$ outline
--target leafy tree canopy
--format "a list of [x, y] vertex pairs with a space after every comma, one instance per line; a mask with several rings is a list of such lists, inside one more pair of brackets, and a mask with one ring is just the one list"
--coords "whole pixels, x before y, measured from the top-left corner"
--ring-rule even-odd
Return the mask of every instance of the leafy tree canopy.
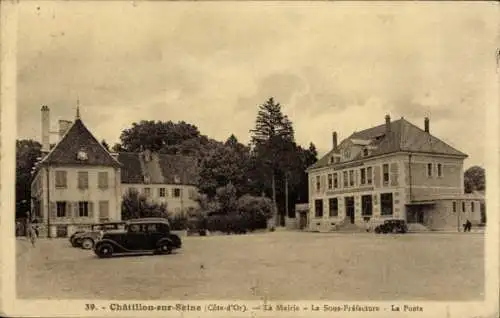
[[42, 157], [41, 149], [41, 145], [39, 142], [32, 140], [17, 140], [16, 143], [16, 217], [25, 217], [25, 213], [30, 210], [31, 192], [32, 170], [38, 158]]
[[485, 169], [479, 166], [472, 166], [465, 171], [464, 176], [464, 187], [466, 193], [470, 193], [474, 191], [485, 191]]

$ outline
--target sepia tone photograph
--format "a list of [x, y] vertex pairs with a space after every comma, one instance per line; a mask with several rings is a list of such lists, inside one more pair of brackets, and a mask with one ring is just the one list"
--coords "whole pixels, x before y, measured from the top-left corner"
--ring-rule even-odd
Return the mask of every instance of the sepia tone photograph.
[[[10, 227], [13, 240], [13, 266], [8, 275], [6, 265], [1, 276], [12, 275], [14, 299], [26, 301], [86, 301], [86, 305], [74, 312], [92, 314], [149, 313], [139, 301], [151, 301], [170, 313], [265, 315], [282, 314], [420, 314], [429, 316], [424, 303], [477, 303], [499, 311], [490, 299], [498, 297], [498, 268], [491, 277], [486, 269], [498, 267], [498, 244], [492, 253], [488, 248], [491, 233], [498, 235], [498, 218], [490, 194], [490, 175], [497, 177], [498, 163], [488, 153], [497, 151], [488, 109], [498, 107], [498, 6], [494, 3], [417, 3], [311, 2], [27, 1], [15, 2], [15, 58], [15, 100], [12, 123], [2, 116], [2, 128], [9, 124], [15, 144], [15, 179], [1, 185], [13, 188], [12, 209], [2, 209], [2, 228]], [[228, 308], [213, 300], [233, 302]]]

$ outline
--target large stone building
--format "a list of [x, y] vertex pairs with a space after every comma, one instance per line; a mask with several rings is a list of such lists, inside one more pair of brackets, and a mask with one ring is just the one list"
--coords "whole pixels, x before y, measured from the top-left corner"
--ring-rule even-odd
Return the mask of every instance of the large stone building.
[[121, 221], [121, 205], [123, 196], [129, 189], [135, 189], [153, 201], [166, 203], [169, 212], [178, 213], [197, 207], [196, 200], [197, 163], [194, 158], [171, 155], [161, 155], [147, 151], [140, 153], [110, 153], [91, 133], [80, 118], [78, 109], [75, 121], [71, 122], [63, 120], [59, 120], [59, 142], [49, 151], [50, 122], [49, 107], [42, 106], [42, 150], [43, 156], [36, 166], [31, 186], [32, 200], [31, 204], [34, 216], [44, 224], [41, 235], [47, 235], [47, 229], [51, 237], [71, 235], [76, 229], [104, 221]]
[[355, 133], [338, 144], [336, 131], [333, 135], [332, 150], [307, 170], [309, 178], [309, 213], [302, 215], [302, 222], [306, 222], [308, 230], [317, 231], [330, 231], [346, 225], [366, 227], [381, 222], [388, 218], [404, 219], [411, 224], [417, 224], [428, 229], [457, 229], [468, 219], [478, 224], [481, 219], [481, 211], [484, 207], [483, 197], [478, 195], [464, 195], [463, 165], [467, 155], [452, 147], [431, 134], [429, 118], [424, 119], [424, 130], [402, 118], [393, 122], [387, 114], [384, 124]]

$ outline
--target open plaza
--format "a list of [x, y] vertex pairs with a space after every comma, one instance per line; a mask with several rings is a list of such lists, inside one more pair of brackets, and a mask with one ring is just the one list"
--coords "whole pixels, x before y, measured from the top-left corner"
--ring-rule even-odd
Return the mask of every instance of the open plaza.
[[364, 300], [368, 301], [407, 300], [434, 301], [481, 301], [484, 296], [484, 252], [485, 236], [481, 233], [414, 233], [403, 235], [378, 235], [370, 233], [310, 233], [295, 231], [282, 231], [240, 235], [199, 237], [195, 236], [183, 237], [183, 248], [170, 255], [152, 255], [117, 257], [101, 260], [91, 251], [71, 247], [67, 239], [39, 239], [34, 248], [24, 237], [16, 240], [17, 267], [17, 297], [24, 299], [104, 299], [117, 300], [138, 299], [161, 300], [203, 299], [286, 300]]

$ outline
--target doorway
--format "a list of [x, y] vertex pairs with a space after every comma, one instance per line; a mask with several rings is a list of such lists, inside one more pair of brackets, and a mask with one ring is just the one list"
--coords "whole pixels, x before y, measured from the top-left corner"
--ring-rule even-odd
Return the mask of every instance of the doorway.
[[299, 229], [303, 230], [307, 225], [307, 212], [299, 212]]
[[345, 214], [346, 216], [349, 220], [351, 224], [354, 224], [355, 222], [355, 206], [354, 197], [350, 196], [352, 197], [345, 197]]
[[407, 208], [407, 223], [415, 223], [424, 224], [424, 210], [422, 206], [413, 206]]

